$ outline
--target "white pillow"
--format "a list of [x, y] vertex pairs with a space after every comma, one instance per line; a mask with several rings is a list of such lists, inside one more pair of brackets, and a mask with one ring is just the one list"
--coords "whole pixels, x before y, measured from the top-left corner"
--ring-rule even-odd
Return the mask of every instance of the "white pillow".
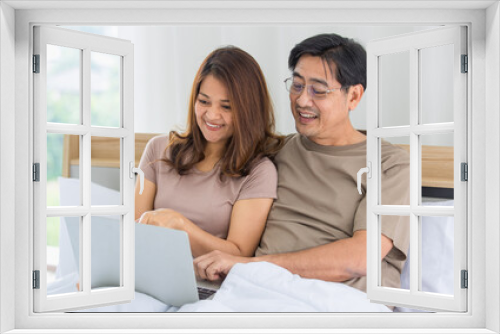
[[[422, 217], [422, 290], [426, 292], [431, 292], [447, 294], [453, 295], [453, 264], [454, 260], [453, 256], [454, 244], [454, 222], [453, 217]], [[401, 289], [409, 289], [410, 284], [409, 271], [411, 259], [408, 251], [408, 257], [401, 275]], [[438, 202], [425, 202], [424, 205], [429, 206], [453, 206], [453, 200]], [[396, 308], [395, 311], [408, 312], [413, 312], [418, 310], [414, 310], [403, 308]]]

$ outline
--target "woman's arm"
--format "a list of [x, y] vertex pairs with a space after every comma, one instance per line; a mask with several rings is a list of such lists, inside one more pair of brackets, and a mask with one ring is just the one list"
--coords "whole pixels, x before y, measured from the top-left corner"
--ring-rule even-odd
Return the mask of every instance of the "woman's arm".
[[215, 236], [203, 230], [181, 214], [173, 210], [165, 209], [145, 213], [141, 218], [140, 223], [156, 225], [184, 231], [188, 233], [192, 251], [194, 257], [200, 256], [214, 250], [219, 250], [231, 254], [241, 256], [252, 256], [259, 242], [265, 226], [268, 214], [274, 199], [268, 198], [262, 198], [260, 199], [252, 199], [240, 200], [235, 203], [232, 211], [227, 239], [223, 239]]
[[228, 253], [241, 256], [253, 256], [260, 240], [266, 224], [268, 214], [273, 203], [273, 199], [249, 199], [238, 201], [234, 204], [231, 217], [227, 239], [225, 240], [212, 236], [209, 238], [197, 233], [190, 233], [190, 240], [192, 243], [193, 254], [195, 257], [209, 252], [213, 250], [219, 250], [223, 251], [227, 248]]
[[139, 179], [136, 183], [135, 190], [135, 218], [136, 222], [141, 216], [145, 212], [153, 210], [154, 205], [154, 200], [156, 193], [156, 184], [150, 181], [145, 178], [144, 181], [144, 187], [142, 195], [139, 194], [140, 188]]

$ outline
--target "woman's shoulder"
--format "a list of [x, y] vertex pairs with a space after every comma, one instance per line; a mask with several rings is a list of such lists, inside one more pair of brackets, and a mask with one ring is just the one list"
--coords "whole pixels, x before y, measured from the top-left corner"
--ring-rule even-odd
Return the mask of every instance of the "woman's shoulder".
[[168, 146], [169, 136], [166, 134], [161, 134], [155, 136], [150, 139], [149, 138], [148, 144], [156, 146], [161, 146], [166, 147], [167, 144]]
[[153, 153], [157, 156], [162, 154], [167, 146], [168, 146], [169, 140], [168, 135], [164, 134], [160, 135], [158, 135], [151, 138], [148, 142], [145, 149]]
[[270, 174], [275, 174], [277, 173], [276, 168], [273, 162], [267, 157], [262, 157], [253, 163], [252, 167], [249, 174], [251, 175], [254, 174], [267, 174], [272, 173]]

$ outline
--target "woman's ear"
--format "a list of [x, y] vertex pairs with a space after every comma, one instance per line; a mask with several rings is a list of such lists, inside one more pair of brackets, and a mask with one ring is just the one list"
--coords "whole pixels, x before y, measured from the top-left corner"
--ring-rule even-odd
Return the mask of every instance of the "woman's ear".
[[350, 86], [348, 90], [348, 94], [347, 98], [348, 108], [349, 111], [354, 110], [358, 105], [364, 93], [364, 89], [362, 85], [361, 84], [357, 84], [357, 85]]

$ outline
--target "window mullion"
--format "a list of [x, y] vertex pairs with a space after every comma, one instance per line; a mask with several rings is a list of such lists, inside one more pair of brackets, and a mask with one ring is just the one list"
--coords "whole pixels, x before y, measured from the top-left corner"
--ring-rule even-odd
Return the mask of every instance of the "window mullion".
[[[80, 253], [81, 259], [80, 277], [84, 293], [90, 293], [91, 287], [91, 217], [90, 211], [83, 215], [81, 227], [82, 232], [80, 235], [81, 240], [80, 244], [82, 249]], [[90, 130], [82, 136], [80, 163], [80, 175], [82, 194], [83, 208], [90, 208], [91, 204], [91, 137]], [[91, 76], [90, 57], [90, 49], [83, 49], [82, 58], [81, 76], [82, 80], [81, 98], [82, 104], [81, 116], [82, 124], [88, 130], [91, 124], [90, 115], [90, 94], [91, 90], [90, 83]]]
[[419, 172], [421, 169], [421, 156], [419, 148], [419, 136], [415, 133], [419, 123], [419, 107], [420, 103], [419, 88], [419, 57], [417, 48], [410, 48], [409, 85], [410, 90], [409, 95], [410, 101], [410, 132], [409, 136], [410, 146], [410, 219], [410, 248], [409, 253], [411, 259], [410, 266], [410, 290], [411, 294], [417, 293], [419, 289], [421, 266], [420, 251], [421, 243], [419, 223], [419, 217], [414, 214], [413, 209], [418, 206], [421, 186], [421, 179]]

